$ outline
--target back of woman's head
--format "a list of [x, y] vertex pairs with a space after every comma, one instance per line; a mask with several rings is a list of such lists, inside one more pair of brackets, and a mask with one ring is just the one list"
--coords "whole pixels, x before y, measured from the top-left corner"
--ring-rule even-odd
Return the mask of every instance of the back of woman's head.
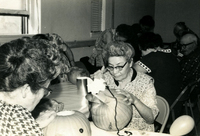
[[[0, 48], [0, 81], [1, 79], [0, 86], [0, 91], [10, 92], [14, 90], [19, 87], [21, 87], [26, 84], [29, 84], [30, 87], [33, 92], [37, 91], [41, 87], [49, 80], [51, 80], [58, 71], [56, 68], [57, 64], [58, 66], [58, 61], [54, 58], [58, 58], [59, 54], [57, 54], [52, 50], [50, 50], [51, 45], [48, 45], [49, 43], [42, 40], [22, 39], [24, 38], [20, 39], [14, 40], [13, 41], [3, 44]], [[49, 50], [47, 50], [47, 47], [49, 47]], [[48, 57], [46, 54], [48, 51]]]
[[146, 50], [150, 48], [155, 48], [164, 46], [163, 45], [163, 41], [160, 35], [158, 34], [156, 34], [152, 32], [146, 32], [148, 33], [144, 33], [140, 36], [139, 41], [139, 45], [141, 50]]
[[116, 30], [116, 34], [127, 39], [131, 38], [132, 34], [131, 29], [132, 29], [130, 25], [125, 24], [121, 24], [117, 26]]
[[103, 56], [105, 65], [107, 66], [109, 57], [125, 57], [127, 61], [129, 61], [134, 57], [135, 53], [135, 51], [133, 47], [128, 43], [121, 42], [115, 41], [113, 42], [112, 42], [106, 45], [104, 49], [102, 54]]
[[144, 30], [142, 31], [147, 32], [152, 31], [153, 30], [155, 26], [155, 22], [152, 16], [148, 15], [143, 16], [139, 21], [139, 24], [145, 28], [143, 28]]

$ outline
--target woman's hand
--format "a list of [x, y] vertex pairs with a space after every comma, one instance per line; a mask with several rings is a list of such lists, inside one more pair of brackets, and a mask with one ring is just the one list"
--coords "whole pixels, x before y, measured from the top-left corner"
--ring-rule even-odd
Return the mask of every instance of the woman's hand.
[[41, 112], [37, 119], [36, 118], [36, 122], [40, 125], [40, 128], [45, 128], [56, 116], [56, 112], [54, 111], [47, 110], [42, 112]]
[[123, 100], [126, 101], [128, 101], [129, 106], [131, 104], [135, 105], [134, 106], [143, 118], [147, 123], [152, 124], [154, 122], [154, 118], [153, 115], [152, 110], [148, 107], [142, 102], [132, 94], [126, 91], [120, 91], [117, 93], [125, 95], [127, 97]]
[[134, 95], [128, 92], [123, 90], [124, 91], [117, 91], [118, 94], [121, 94], [125, 96], [126, 98], [124, 100], [125, 102], [126, 100], [128, 105], [134, 104], [137, 99]]

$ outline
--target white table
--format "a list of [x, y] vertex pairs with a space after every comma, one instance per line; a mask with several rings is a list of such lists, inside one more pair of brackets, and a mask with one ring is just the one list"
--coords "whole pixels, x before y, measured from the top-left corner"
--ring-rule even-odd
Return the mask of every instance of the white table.
[[[56, 100], [59, 102], [65, 103], [64, 104], [64, 110], [77, 110], [85, 114], [87, 118], [89, 115], [87, 101], [84, 97], [77, 94], [77, 89], [76, 85], [74, 85], [68, 82], [65, 82], [54, 85], [50, 86], [50, 87], [53, 91], [53, 93], [48, 97]], [[92, 136], [117, 136], [117, 131], [111, 132], [105, 131], [96, 127], [93, 123], [94, 122], [91, 122]], [[154, 132], [150, 132], [134, 130], [128, 130], [129, 131], [133, 134], [129, 136], [171, 136], [168, 134], [158, 133]], [[124, 131], [125, 130], [121, 130], [120, 133], [121, 134], [125, 134]], [[124, 129], [126, 130], [128, 129]], [[125, 136], [127, 135], [123, 135]]]
[[48, 97], [57, 100], [59, 102], [65, 103], [64, 104], [64, 110], [77, 110], [85, 114], [87, 118], [88, 116], [89, 118], [88, 102], [85, 98], [77, 93], [77, 86], [69, 82], [63, 82], [58, 84], [52, 85], [50, 87], [53, 91], [51, 95]]

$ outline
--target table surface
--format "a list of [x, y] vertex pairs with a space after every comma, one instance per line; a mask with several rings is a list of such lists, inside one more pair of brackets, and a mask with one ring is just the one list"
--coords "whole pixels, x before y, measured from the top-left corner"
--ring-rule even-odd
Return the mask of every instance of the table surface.
[[79, 94], [78, 94], [77, 90], [77, 86], [69, 82], [63, 82], [58, 84], [52, 85], [50, 87], [53, 91], [49, 98], [57, 100], [59, 102], [65, 103], [64, 104], [64, 110], [76, 110], [81, 112], [85, 114], [87, 118], [89, 116], [88, 103], [88, 102], [85, 98], [85, 97]]
[[[64, 104], [64, 110], [77, 110], [81, 112], [86, 115], [87, 118], [89, 115], [88, 107], [88, 103], [86, 99], [84, 97], [77, 93], [77, 86], [71, 83], [67, 82], [57, 84], [49, 86], [53, 91], [53, 92], [49, 97], [49, 98], [57, 100], [59, 102], [65, 103]], [[92, 136], [117, 136], [117, 131], [111, 132], [105, 131], [96, 127], [91, 121]], [[129, 131], [133, 134], [129, 136], [135, 135], [133, 136], [170, 136], [169, 134], [157, 133], [153, 132], [149, 132], [134, 130], [127, 130]], [[123, 134], [123, 136], [126, 136], [123, 129], [122, 131], [121, 129], [120, 134]]]

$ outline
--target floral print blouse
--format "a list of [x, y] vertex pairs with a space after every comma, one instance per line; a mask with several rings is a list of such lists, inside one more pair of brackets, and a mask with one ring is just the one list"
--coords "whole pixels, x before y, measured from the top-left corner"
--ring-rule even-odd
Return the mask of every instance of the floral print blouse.
[[99, 67], [103, 66], [104, 64], [102, 55], [102, 51], [107, 43], [108, 37], [112, 38], [109, 40], [114, 41], [115, 29], [106, 29], [106, 30], [101, 33], [101, 34], [97, 39], [95, 43], [95, 48], [94, 46], [93, 51], [89, 59], [89, 62], [93, 65]]
[[[132, 81], [129, 83], [123, 88], [119, 88], [117, 84], [119, 83], [113, 79], [113, 78], [108, 71], [104, 74], [105, 80], [110, 89], [122, 89], [127, 91], [131, 93], [135, 96], [142, 102], [151, 109], [155, 119], [158, 114], [159, 110], [157, 106], [156, 93], [154, 86], [153, 78], [147, 75], [140, 72], [136, 72], [133, 68], [134, 73], [133, 71]], [[137, 110], [133, 104], [133, 113], [131, 122], [128, 124], [127, 128], [131, 128], [139, 130], [150, 131], [154, 131], [154, 124], [149, 124], [142, 118]]]

